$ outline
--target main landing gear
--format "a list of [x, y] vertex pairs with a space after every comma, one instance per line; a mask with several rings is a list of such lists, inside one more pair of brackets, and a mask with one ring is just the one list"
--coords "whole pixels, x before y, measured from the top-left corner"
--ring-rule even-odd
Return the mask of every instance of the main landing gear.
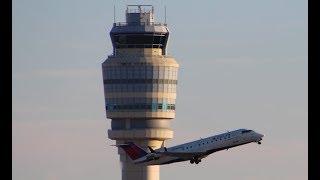
[[256, 143], [258, 143], [260, 146], [261, 142], [260, 141]]
[[193, 164], [193, 163], [197, 164], [202, 161], [201, 160], [201, 159], [194, 158], [190, 160], [190, 163]]

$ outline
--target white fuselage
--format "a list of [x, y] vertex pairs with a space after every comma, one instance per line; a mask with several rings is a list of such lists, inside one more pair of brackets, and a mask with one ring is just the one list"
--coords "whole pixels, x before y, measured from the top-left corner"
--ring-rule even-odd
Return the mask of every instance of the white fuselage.
[[[183, 144], [167, 148], [167, 152], [178, 153], [194, 153], [197, 158], [201, 159], [207, 156], [212, 153], [222, 150], [245, 144], [253, 142], [259, 142], [262, 138], [264, 136], [251, 130], [240, 129], [234, 131], [221, 134], [202, 139]], [[157, 160], [153, 160], [141, 163], [141, 159], [134, 162], [144, 165], [154, 165], [169, 164], [175, 162], [191, 160], [193, 158], [187, 157], [177, 157], [164, 155], [160, 155], [160, 156]], [[250, 132], [244, 132], [248, 130]], [[201, 155], [198, 154], [201, 153]]]

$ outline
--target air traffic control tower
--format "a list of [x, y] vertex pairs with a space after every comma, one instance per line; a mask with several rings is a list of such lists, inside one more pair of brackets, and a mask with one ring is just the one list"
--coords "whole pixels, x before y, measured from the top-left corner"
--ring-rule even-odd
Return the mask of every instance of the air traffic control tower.
[[[154, 10], [152, 5], [128, 5], [126, 12], [126, 22], [114, 23], [110, 35], [113, 47], [113, 54], [109, 56], [102, 64], [106, 113], [107, 118], [111, 119], [111, 129], [108, 130], [108, 137], [120, 144], [131, 141], [136, 143], [147, 151], [149, 146], [155, 149], [160, 148], [164, 141], [173, 137], [173, 132], [170, 128], [170, 121], [175, 118], [175, 110], [178, 64], [173, 57], [167, 56], [166, 51], [169, 34], [166, 24], [154, 22]], [[118, 149], [122, 166], [122, 180], [159, 180], [159, 166], [147, 166], [135, 165], [122, 149]]]

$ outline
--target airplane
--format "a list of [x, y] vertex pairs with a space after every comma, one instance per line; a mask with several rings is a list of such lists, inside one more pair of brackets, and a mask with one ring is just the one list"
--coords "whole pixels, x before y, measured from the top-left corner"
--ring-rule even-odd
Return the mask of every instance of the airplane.
[[161, 165], [175, 163], [175, 162], [190, 161], [191, 164], [198, 164], [202, 159], [215, 152], [223, 150], [227, 150], [234, 147], [254, 142], [261, 144], [261, 140], [264, 135], [258, 133], [252, 130], [244, 129], [240, 129], [221, 134], [198, 140], [167, 148], [162, 145], [161, 148], [155, 150], [148, 146], [149, 153], [144, 150], [133, 142], [126, 142], [128, 143], [113, 145], [122, 148], [131, 159], [134, 164], [147, 165]]

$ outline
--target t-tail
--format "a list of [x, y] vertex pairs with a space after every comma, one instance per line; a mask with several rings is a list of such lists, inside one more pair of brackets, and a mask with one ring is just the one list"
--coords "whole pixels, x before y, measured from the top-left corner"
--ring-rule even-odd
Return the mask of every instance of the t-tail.
[[121, 147], [132, 160], [134, 160], [138, 159], [147, 155], [148, 153], [138, 146], [132, 142], [128, 142], [128, 143], [117, 145], [115, 146]]

